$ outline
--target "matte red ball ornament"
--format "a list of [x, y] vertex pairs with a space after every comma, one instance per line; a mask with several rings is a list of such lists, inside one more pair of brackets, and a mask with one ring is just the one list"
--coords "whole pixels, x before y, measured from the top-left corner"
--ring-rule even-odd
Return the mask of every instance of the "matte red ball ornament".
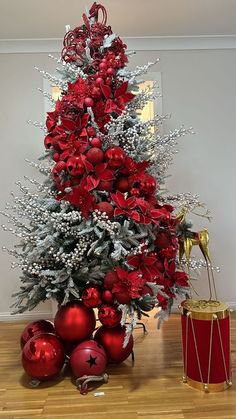
[[114, 298], [113, 294], [112, 293], [110, 290], [104, 290], [102, 294], [102, 301], [105, 303], [109, 304], [113, 304]]
[[120, 147], [112, 147], [107, 150], [105, 156], [106, 154], [106, 157], [109, 161], [109, 165], [112, 167], [119, 167], [123, 165], [125, 158], [125, 154], [122, 148]]
[[93, 107], [94, 103], [93, 99], [90, 97], [86, 97], [84, 100], [84, 105], [87, 107]]
[[81, 341], [90, 337], [95, 329], [96, 321], [94, 311], [90, 308], [86, 307], [82, 302], [76, 301], [72, 301], [59, 308], [54, 320], [55, 328], [57, 333], [63, 340], [72, 342], [75, 341]]
[[97, 76], [95, 83], [97, 86], [101, 86], [99, 85], [104, 84], [103, 78], [101, 78], [98, 74], [98, 78]]
[[101, 293], [99, 289], [95, 287], [89, 287], [85, 289], [82, 294], [82, 300], [85, 306], [89, 308], [95, 308], [102, 304], [101, 297]]
[[119, 191], [124, 192], [126, 192], [130, 190], [130, 186], [127, 178], [126, 177], [122, 177], [118, 179], [116, 183], [116, 187]]
[[67, 164], [66, 163], [68, 173], [72, 176], [79, 176], [83, 174], [85, 170], [85, 168], [83, 162], [79, 156], [78, 157], [72, 156], [72, 157], [68, 159]]
[[122, 317], [122, 313], [116, 306], [106, 305], [102, 305], [99, 310], [98, 315], [98, 317], [100, 321], [104, 326], [109, 327], [114, 327], [119, 325]]
[[148, 174], [146, 174], [144, 178], [141, 180], [140, 184], [140, 188], [142, 191], [143, 192], [147, 194], [153, 194], [156, 188], [157, 184], [156, 179], [152, 176]]
[[105, 371], [107, 364], [107, 356], [105, 351], [103, 347], [97, 342], [93, 340], [86, 340], [78, 345], [74, 350], [71, 355], [70, 359], [70, 363], [73, 373], [76, 378], [85, 376], [98, 375], [102, 375]]
[[64, 365], [65, 357], [64, 349], [62, 344], [56, 336], [52, 334], [48, 334], [44, 333], [36, 336], [30, 339], [25, 345], [22, 352], [22, 364], [25, 371], [32, 379], [36, 379], [40, 381], [43, 381], [51, 379], [58, 375]]
[[108, 76], [110, 76], [114, 75], [115, 71], [112, 67], [109, 67], [106, 72]]
[[94, 147], [89, 150], [88, 151], [86, 155], [88, 160], [93, 164], [97, 164], [102, 162], [104, 158], [104, 154], [102, 150], [101, 149], [97, 147]]
[[103, 202], [101, 202], [97, 204], [97, 209], [103, 213], [104, 211], [110, 219], [111, 218], [112, 218], [114, 211], [114, 210], [113, 206], [109, 203], [105, 201]]
[[96, 135], [96, 129], [94, 127], [90, 126], [87, 128], [87, 132], [88, 136], [93, 137]]
[[94, 338], [102, 345], [106, 352], [108, 357], [109, 362], [116, 363], [118, 364], [124, 361], [131, 353], [133, 349], [133, 336], [131, 335], [129, 339], [128, 345], [124, 348], [123, 347], [125, 337], [126, 327], [119, 326], [112, 328], [108, 328], [102, 325], [97, 331]]
[[30, 323], [25, 327], [22, 333], [20, 340], [21, 348], [23, 348], [27, 342], [27, 341], [31, 339], [31, 338], [43, 333], [55, 333], [55, 329], [53, 323], [48, 320], [39, 320]]
[[101, 148], [102, 144], [101, 140], [99, 138], [95, 137], [90, 140], [90, 145], [93, 147]]
[[113, 271], [108, 271], [110, 272], [107, 272], [104, 278], [104, 284], [103, 282], [104, 288], [105, 288], [109, 290], [113, 290], [112, 289], [114, 285], [119, 279], [117, 273]]

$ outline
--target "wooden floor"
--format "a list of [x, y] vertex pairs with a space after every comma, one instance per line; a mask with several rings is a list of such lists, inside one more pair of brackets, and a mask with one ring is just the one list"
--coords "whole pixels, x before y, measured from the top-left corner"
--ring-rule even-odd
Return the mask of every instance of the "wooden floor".
[[[103, 385], [95, 390], [104, 392], [103, 396], [95, 398], [93, 389], [87, 396], [81, 396], [71, 380], [69, 372], [63, 379], [45, 384], [35, 389], [29, 388], [28, 379], [23, 372], [21, 365], [19, 343], [19, 337], [23, 328], [26, 323], [0, 323], [1, 338], [0, 349], [0, 417], [12, 419], [34, 418], [53, 419], [61, 418], [106, 419], [155, 419], [212, 419], [236, 419], [236, 382], [230, 389], [220, 393], [214, 393], [207, 394], [191, 388], [181, 382], [182, 368], [180, 319], [178, 315], [172, 315], [169, 321], [165, 323], [161, 330], [157, 332], [155, 320], [149, 319], [147, 323], [149, 333], [144, 337], [141, 330], [135, 330], [135, 353], [136, 359], [134, 367], [130, 359], [121, 365], [109, 367], [108, 372], [110, 376], [108, 384]], [[236, 317], [233, 315], [232, 326], [232, 357], [233, 365], [236, 365]]]

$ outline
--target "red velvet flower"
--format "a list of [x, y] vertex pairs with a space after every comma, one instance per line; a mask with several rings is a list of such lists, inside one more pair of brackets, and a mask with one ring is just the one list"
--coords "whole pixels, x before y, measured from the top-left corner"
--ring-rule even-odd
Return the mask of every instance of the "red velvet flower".
[[110, 195], [113, 201], [117, 207], [114, 211], [114, 216], [125, 215], [133, 219], [137, 222], [141, 221], [140, 220], [140, 217], [138, 212], [133, 209], [136, 207], [136, 199], [135, 197], [131, 197], [126, 199], [123, 194], [119, 191]]
[[157, 259], [155, 256], [144, 253], [140, 253], [142, 254], [128, 256], [128, 257], [127, 261], [129, 265], [136, 269], [141, 271], [143, 278], [147, 281], [151, 281], [160, 276], [160, 273], [157, 266], [156, 261], [157, 263]]
[[116, 269], [115, 270], [118, 276], [119, 280], [115, 282], [112, 289], [112, 293], [116, 294], [120, 293], [124, 293], [128, 295], [131, 299], [139, 298], [141, 295], [142, 289], [146, 282], [146, 281], [142, 276], [139, 271], [128, 272], [124, 270], [124, 269], [120, 267], [116, 267]]
[[188, 277], [186, 273], [181, 271], [177, 271], [174, 276], [175, 280], [175, 284], [178, 286], [185, 287], [189, 287]]
[[132, 100], [135, 96], [135, 95], [130, 92], [127, 92], [128, 86], [128, 81], [124, 82], [117, 88], [113, 94], [111, 87], [107, 86], [108, 85], [101, 84], [101, 89], [106, 100], [106, 102], [104, 112], [109, 114], [113, 112], [120, 114], [124, 109], [126, 104]]
[[88, 218], [90, 212], [94, 210], [95, 204], [95, 199], [93, 195], [89, 193], [86, 189], [81, 187], [82, 186], [75, 186], [72, 191], [71, 193], [67, 193], [63, 195], [63, 196], [59, 198], [62, 199], [66, 200], [72, 204], [73, 205], [79, 208], [82, 214], [85, 218]]

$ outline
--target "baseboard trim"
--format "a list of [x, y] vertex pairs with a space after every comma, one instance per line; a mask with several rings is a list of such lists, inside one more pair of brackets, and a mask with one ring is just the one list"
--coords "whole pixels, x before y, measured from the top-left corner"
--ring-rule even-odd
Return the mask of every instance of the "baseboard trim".
[[11, 314], [11, 312], [4, 312], [0, 313], [0, 322], [3, 321], [9, 322], [14, 321], [21, 321], [28, 320], [30, 321], [42, 319], [51, 319], [52, 317], [52, 312], [50, 311], [31, 311], [33, 312], [28, 312], [20, 314]]

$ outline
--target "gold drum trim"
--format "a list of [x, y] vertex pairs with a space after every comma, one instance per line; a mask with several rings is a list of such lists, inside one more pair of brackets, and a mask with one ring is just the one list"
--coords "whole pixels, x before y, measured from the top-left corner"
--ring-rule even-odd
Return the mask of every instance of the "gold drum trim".
[[218, 318], [219, 319], [224, 319], [230, 315], [230, 308], [228, 304], [224, 302], [215, 300], [199, 300], [187, 299], [181, 303], [181, 312], [183, 316], [191, 315], [191, 319], [202, 320], [210, 320]]
[[193, 380], [188, 377], [185, 377], [187, 378], [183, 381], [191, 387], [193, 387], [193, 388], [207, 392], [218, 392], [223, 391], [227, 389], [232, 386], [232, 383], [230, 382], [225, 381], [221, 383], [210, 383], [208, 384]]

